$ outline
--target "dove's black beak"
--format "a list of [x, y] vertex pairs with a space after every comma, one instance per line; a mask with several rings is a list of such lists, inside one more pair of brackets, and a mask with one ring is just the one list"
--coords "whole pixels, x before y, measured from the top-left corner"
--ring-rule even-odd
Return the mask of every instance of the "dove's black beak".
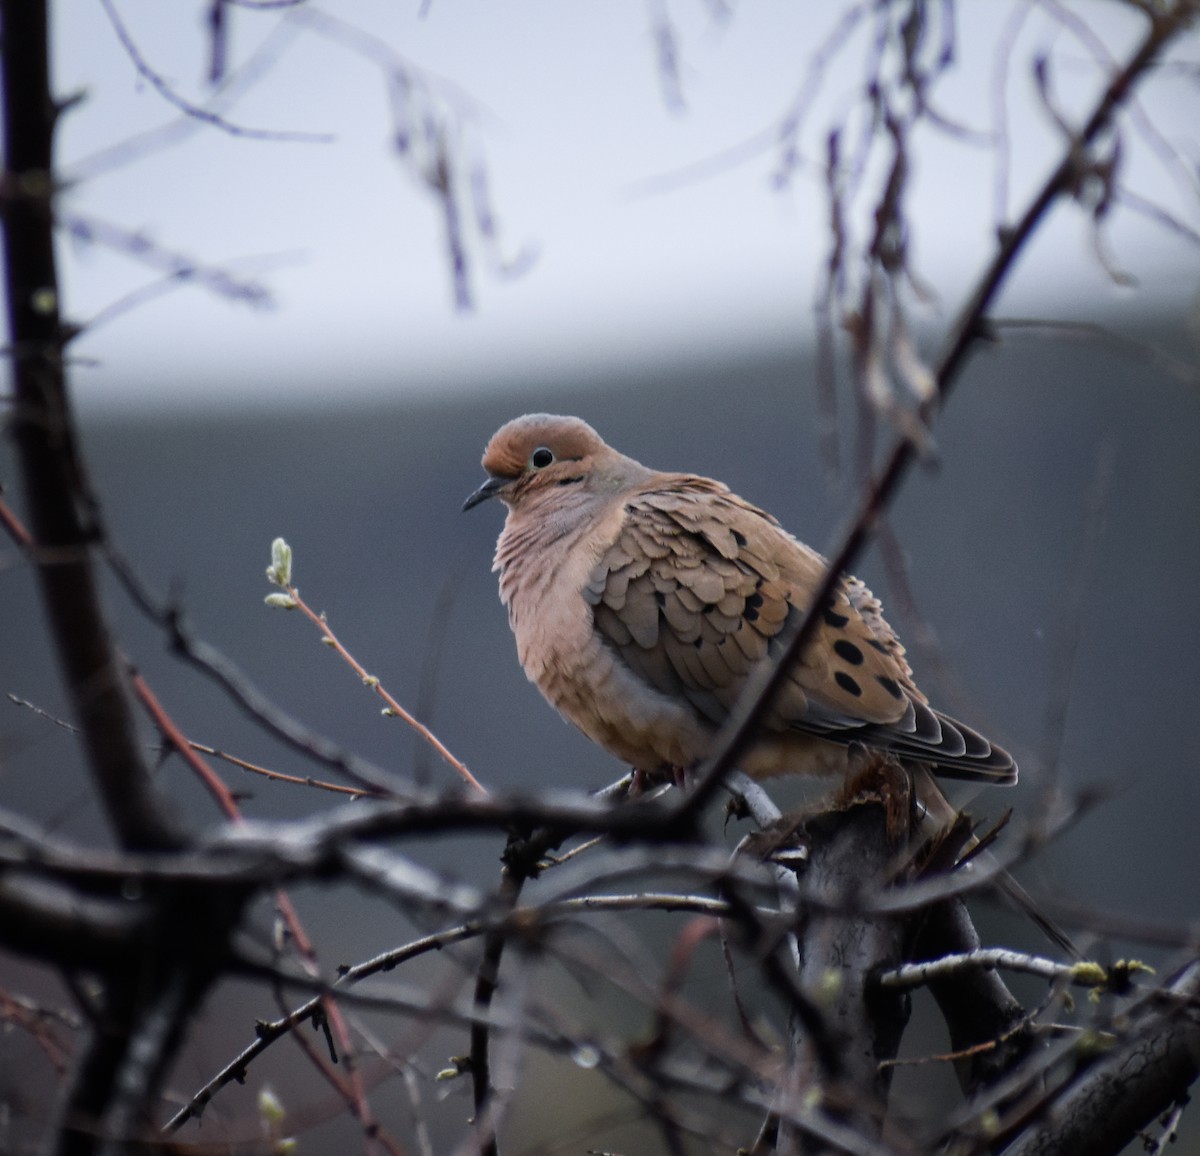
[[462, 507], [463, 512], [467, 511], [488, 499], [497, 495], [510, 483], [512, 479], [496, 476], [491, 476], [480, 487], [467, 498]]

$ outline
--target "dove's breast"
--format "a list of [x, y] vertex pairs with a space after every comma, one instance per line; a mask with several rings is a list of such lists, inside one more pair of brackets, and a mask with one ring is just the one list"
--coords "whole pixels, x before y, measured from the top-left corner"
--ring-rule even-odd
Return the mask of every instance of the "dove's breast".
[[583, 594], [599, 561], [617, 537], [624, 512], [620, 504], [575, 527], [544, 518], [510, 517], [498, 542], [494, 568], [499, 572], [501, 601], [506, 605], [522, 668], [546, 699], [583, 733], [626, 764], [647, 770], [690, 765], [705, 754], [711, 732], [687, 703], [660, 693], [633, 672], [595, 628], [592, 607]]

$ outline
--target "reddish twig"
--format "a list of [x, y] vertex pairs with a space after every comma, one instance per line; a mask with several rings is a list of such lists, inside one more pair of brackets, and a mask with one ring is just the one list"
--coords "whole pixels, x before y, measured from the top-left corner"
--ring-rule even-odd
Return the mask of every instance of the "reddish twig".
[[302, 598], [291, 580], [292, 550], [281, 537], [272, 542], [272, 563], [267, 569], [268, 580], [286, 593], [268, 596], [267, 603], [280, 609], [299, 609], [321, 633], [323, 639], [359, 677], [363, 683], [378, 695], [386, 704], [385, 714], [400, 718], [440, 755], [476, 793], [486, 798], [488, 792], [463, 763], [452, 754], [431, 730], [413, 716], [383, 686], [378, 678], [367, 671], [337, 637], [324, 616], [313, 611]]
[[333, 793], [344, 794], [354, 798], [372, 797], [383, 798], [393, 797], [383, 790], [338, 784], [307, 776], [294, 775], [270, 769], [196, 741], [188, 739], [190, 747], [195, 751], [219, 759], [247, 772], [273, 781], [308, 787]]
[[0, 499], [0, 522], [15, 542], [25, 550], [31, 549], [33, 544], [31, 535], [20, 519], [2, 499]]
[[[322, 1011], [347, 1062], [348, 1075], [345, 1080], [333, 1073], [324, 1060], [298, 1032], [293, 1033], [300, 1047], [343, 1097], [368, 1134], [382, 1138], [370, 1108], [359, 1072], [352, 1062], [352, 1043], [347, 1025], [332, 994], [321, 997]], [[240, 824], [244, 819], [233, 795], [223, 781], [192, 746], [159, 702], [142, 676], [134, 671], [131, 676], [135, 692], [166, 740], [195, 772], [230, 822]], [[306, 969], [316, 979], [321, 971], [315, 950], [286, 891], [281, 888], [275, 892], [275, 904]]]
[[321, 632], [326, 643], [351, 667], [364, 683], [385, 702], [390, 716], [398, 717], [410, 727], [448, 763], [473, 790], [484, 796], [488, 794], [486, 789], [460, 760], [451, 753], [432, 731], [413, 716], [386, 689], [376, 676], [370, 675], [341, 642], [323, 617], [317, 614], [303, 601], [295, 587], [288, 587], [288, 593], [295, 601], [297, 606]]
[[10, 995], [7, 991], [0, 989], [0, 1022], [23, 1028], [35, 1042], [61, 1077], [69, 1070], [71, 1053], [51, 1032], [47, 1022], [53, 1014]]

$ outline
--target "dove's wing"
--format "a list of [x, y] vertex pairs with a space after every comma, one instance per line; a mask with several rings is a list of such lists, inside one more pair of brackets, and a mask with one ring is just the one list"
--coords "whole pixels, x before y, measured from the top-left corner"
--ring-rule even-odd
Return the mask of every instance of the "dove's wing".
[[[626, 499], [620, 531], [593, 571], [583, 596], [592, 606], [595, 627], [634, 673], [657, 692], [686, 700], [701, 717], [719, 727], [738, 698], [753, 667], [778, 650], [781, 633], [805, 611], [822, 575], [825, 560], [782, 530], [773, 518], [708, 479], [683, 475], [662, 475]], [[766, 731], [798, 731], [845, 743], [858, 742], [937, 765], [940, 773], [1001, 783], [1016, 778], [1012, 757], [969, 728], [931, 709], [915, 684], [900, 643], [882, 615], [880, 604], [859, 580], [844, 579], [797, 666], [764, 721]]]

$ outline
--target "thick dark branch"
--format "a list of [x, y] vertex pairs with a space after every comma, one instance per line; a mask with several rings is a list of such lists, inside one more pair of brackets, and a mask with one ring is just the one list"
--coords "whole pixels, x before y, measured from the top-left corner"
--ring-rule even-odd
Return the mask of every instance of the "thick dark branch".
[[[121, 847], [157, 859], [186, 846], [186, 837], [154, 785], [137, 733], [126, 671], [101, 606], [93, 558], [103, 535], [97, 504], [90, 492], [73, 425], [64, 370], [64, 348], [71, 334], [61, 319], [53, 236], [54, 213], [53, 134], [61, 110], [50, 93], [48, 13], [45, 0], [0, 0], [3, 145], [8, 170], [3, 184], [2, 231], [14, 390], [12, 429], [24, 485], [31, 535], [28, 552], [35, 565], [44, 606], [96, 788]], [[194, 890], [184, 883], [126, 900], [127, 915], [58, 883], [9, 872], [0, 901], [7, 916], [0, 923], [13, 946], [55, 957], [69, 973], [88, 965], [101, 980], [91, 1005], [91, 1030], [50, 1127], [53, 1150], [63, 1156], [122, 1149], [149, 1126], [158, 1088], [211, 981], [227, 963], [227, 936], [239, 920], [246, 893], [240, 889]]]
[[137, 1141], [154, 1131], [153, 1115], [161, 1086], [188, 1028], [214, 978], [228, 967], [228, 929], [238, 922], [244, 894], [225, 892], [214, 895], [204, 887], [180, 887], [158, 897], [151, 894], [138, 907], [148, 916], [141, 951], [123, 967], [108, 969], [90, 1034], [52, 1127], [56, 1156], [105, 1156], [137, 1150]]
[[[495, 1130], [490, 1118], [495, 1092], [492, 1080], [492, 1038], [490, 1026], [483, 1018], [472, 1023], [470, 1034], [470, 1063], [478, 1147], [481, 1156], [498, 1156], [499, 1150]], [[474, 992], [475, 1009], [485, 1017], [490, 1010], [498, 988], [500, 968], [508, 940], [507, 932], [502, 926], [490, 929], [485, 938], [483, 957], [478, 968]], [[506, 863], [501, 885], [501, 900], [513, 905], [517, 902], [526, 877], [513, 871]]]
[[42, 597], [91, 767], [112, 826], [126, 848], [159, 849], [179, 846], [182, 837], [156, 793], [136, 738], [132, 706], [119, 658], [100, 604], [91, 555], [98, 528], [88, 502], [66, 394], [63, 353], [66, 336], [60, 315], [53, 235], [52, 135], [59, 111], [49, 90], [46, 0], [2, 0], [3, 137], [7, 166], [2, 226], [15, 399], [13, 434], [23, 475]]
[[1187, 1095], [1187, 1090], [1200, 1076], [1200, 963], [1193, 963], [1172, 983], [1167, 996], [1149, 997], [1130, 1017], [1118, 1046], [1089, 1068], [1081, 1064], [1082, 1075], [1041, 1114], [1037, 1121], [1004, 1150], [1004, 1156], [1115, 1156], [1145, 1127]]
[[[955, 1065], [959, 1081], [966, 1093], [992, 1084], [1025, 1056], [1034, 1042], [1030, 1032], [1021, 1025], [1027, 1014], [995, 970], [974, 969], [933, 981], [929, 986], [946, 1022], [953, 1050], [966, 1056]], [[929, 909], [918, 931], [912, 960], [927, 960], [979, 949], [980, 939], [961, 900], [955, 899]]]
[[[827, 1086], [822, 1097], [827, 1111], [855, 1127], [864, 1136], [879, 1136], [892, 1070], [880, 1062], [895, 1058], [908, 1017], [908, 996], [878, 988], [873, 979], [879, 972], [902, 961], [904, 937], [904, 920], [855, 912], [855, 900], [865, 886], [877, 885], [890, 873], [897, 847], [888, 833], [885, 807], [874, 803], [819, 814], [804, 826], [810, 860], [804, 870], [806, 890], [830, 897], [830, 910], [808, 913], [798, 932], [801, 955], [799, 976], [802, 987], [822, 1009], [825, 1028], [841, 1055], [842, 1069], [837, 1085]], [[802, 1033], [797, 1051], [798, 1070], [804, 1083], [821, 1076], [808, 1040]]]
[[121, 899], [90, 898], [68, 884], [36, 876], [27, 876], [7, 871], [0, 880], [0, 939], [6, 949], [69, 969], [101, 970], [116, 966], [129, 966], [149, 925], [144, 909]]

